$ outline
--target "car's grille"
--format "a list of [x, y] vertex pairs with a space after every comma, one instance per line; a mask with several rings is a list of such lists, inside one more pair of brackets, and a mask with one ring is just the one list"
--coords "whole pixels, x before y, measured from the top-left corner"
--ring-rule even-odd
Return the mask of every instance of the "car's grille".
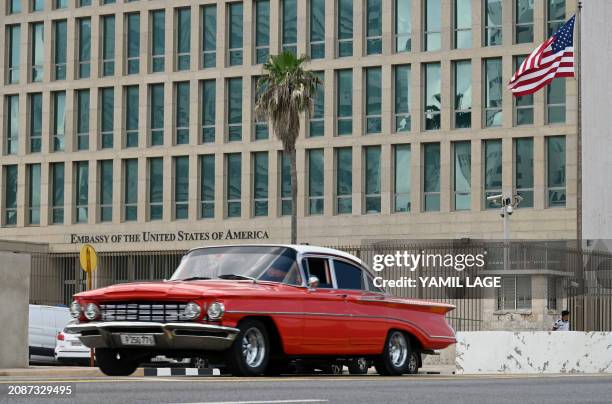
[[187, 303], [167, 302], [137, 302], [132, 303], [109, 303], [100, 305], [101, 315], [102, 321], [130, 321], [153, 322], [160, 322], [164, 323], [169, 322], [188, 321], [181, 316]]

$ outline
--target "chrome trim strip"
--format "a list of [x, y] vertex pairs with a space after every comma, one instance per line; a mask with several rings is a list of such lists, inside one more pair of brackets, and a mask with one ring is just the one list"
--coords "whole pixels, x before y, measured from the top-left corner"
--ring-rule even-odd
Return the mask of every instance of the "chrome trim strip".
[[207, 331], [220, 331], [239, 334], [240, 330], [236, 328], [208, 324], [192, 323], [169, 323], [147, 322], [138, 322], [116, 321], [114, 322], [98, 322], [78, 323], [70, 324], [65, 327], [65, 330], [70, 333], [77, 333], [84, 330], [118, 327], [119, 328], [131, 327], [140, 328], [144, 328], [148, 327], [153, 328], [158, 327], [162, 329], [191, 329]]
[[328, 313], [304, 312], [277, 312], [253, 311], [227, 310], [226, 314], [244, 314], [267, 315], [285, 315], [308, 316], [344, 317], [357, 318], [382, 319], [403, 322], [409, 324], [418, 329], [429, 338], [436, 339], [455, 339], [455, 336], [445, 336], [431, 335], [420, 326], [412, 321], [390, 317], [348, 314]]

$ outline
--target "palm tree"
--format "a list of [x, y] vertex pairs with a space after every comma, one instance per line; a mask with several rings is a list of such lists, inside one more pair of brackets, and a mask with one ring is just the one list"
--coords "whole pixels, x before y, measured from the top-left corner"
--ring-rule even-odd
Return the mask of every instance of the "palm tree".
[[291, 244], [297, 243], [297, 193], [296, 144], [300, 128], [300, 115], [312, 109], [313, 97], [320, 80], [310, 71], [305, 70], [304, 65], [306, 61], [305, 57], [296, 57], [293, 53], [285, 52], [278, 55], [270, 57], [263, 67], [264, 75], [257, 81], [257, 91], [259, 95], [256, 102], [255, 113], [259, 119], [265, 119], [269, 121], [276, 136], [282, 143], [284, 155], [289, 158], [291, 170], [291, 192], [292, 200], [291, 223]]

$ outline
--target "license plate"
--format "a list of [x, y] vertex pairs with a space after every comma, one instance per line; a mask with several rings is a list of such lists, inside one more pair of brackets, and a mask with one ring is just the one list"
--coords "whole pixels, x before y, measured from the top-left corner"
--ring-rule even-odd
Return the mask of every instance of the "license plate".
[[124, 345], [148, 346], [155, 346], [155, 341], [154, 336], [150, 335], [142, 334], [120, 334], [121, 343]]
[[82, 343], [78, 341], [72, 341], [71, 344], [71, 346], [82, 346]]

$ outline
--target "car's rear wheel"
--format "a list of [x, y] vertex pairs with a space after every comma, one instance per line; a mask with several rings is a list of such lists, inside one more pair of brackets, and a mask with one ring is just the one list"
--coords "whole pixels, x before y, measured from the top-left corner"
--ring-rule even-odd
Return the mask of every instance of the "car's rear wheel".
[[129, 376], [137, 369], [139, 362], [125, 352], [104, 348], [98, 348], [95, 353], [97, 365], [104, 374], [108, 376]]
[[408, 372], [408, 368], [410, 364], [410, 360], [412, 353], [409, 340], [405, 334], [398, 330], [389, 331], [382, 355], [375, 361], [375, 368], [380, 375], [391, 376], [400, 375]]
[[228, 352], [228, 358], [227, 362], [228, 368], [232, 374], [242, 376], [257, 376], [264, 373], [268, 364], [270, 355], [269, 338], [267, 330], [261, 321], [254, 319], [247, 319], [239, 325], [240, 331]]
[[364, 358], [359, 358], [357, 359], [351, 360], [348, 365], [349, 373], [352, 374], [367, 374], [368, 370], [370, 366], [370, 362], [368, 359]]

